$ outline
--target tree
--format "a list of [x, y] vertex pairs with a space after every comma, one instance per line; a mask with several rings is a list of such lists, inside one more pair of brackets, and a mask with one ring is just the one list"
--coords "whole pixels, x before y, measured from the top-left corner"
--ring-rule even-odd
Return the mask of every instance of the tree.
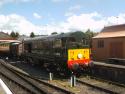
[[31, 38], [35, 37], [35, 36], [34, 32], [31, 32], [30, 35]]
[[19, 37], [19, 33], [17, 31], [16, 34], [13, 30], [10, 34], [11, 37], [15, 38]]
[[16, 35], [14, 31], [13, 30], [10, 34], [11, 37], [16, 38]]
[[57, 32], [52, 32], [51, 35], [59, 34]]
[[81, 31], [77, 31], [75, 32], [74, 32], [70, 35], [73, 37], [75, 37], [76, 41], [81, 42], [82, 40], [85, 36], [85, 34]]
[[87, 40], [87, 44], [91, 45], [90, 46], [91, 48], [92, 44], [92, 37], [96, 36], [98, 33], [96, 32], [94, 32], [89, 29], [85, 32], [85, 39]]
[[93, 35], [91, 31], [90, 30], [89, 28], [85, 33], [85, 39], [88, 39], [89, 40]]
[[15, 34], [16, 39], [17, 38], [19, 37], [19, 33], [17, 31]]
[[85, 32], [86, 38], [86, 39], [90, 39], [98, 34], [97, 32], [94, 32], [89, 29]]

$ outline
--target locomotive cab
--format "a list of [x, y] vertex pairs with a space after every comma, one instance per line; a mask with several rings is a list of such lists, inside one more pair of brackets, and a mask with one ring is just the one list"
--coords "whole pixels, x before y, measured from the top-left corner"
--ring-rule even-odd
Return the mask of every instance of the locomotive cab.
[[89, 45], [83, 45], [83, 41], [78, 43], [79, 42], [74, 41], [70, 41], [70, 45], [69, 43], [70, 46], [68, 50], [68, 58], [67, 62], [68, 64], [68, 68], [73, 71], [80, 69], [82, 69], [83, 70], [92, 66], [91, 53], [91, 51], [89, 47], [87, 46]]

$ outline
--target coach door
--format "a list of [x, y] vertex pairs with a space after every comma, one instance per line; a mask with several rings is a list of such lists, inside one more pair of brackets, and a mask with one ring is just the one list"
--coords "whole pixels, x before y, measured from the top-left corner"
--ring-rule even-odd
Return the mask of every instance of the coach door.
[[110, 58], [123, 58], [123, 42], [111, 42], [110, 45]]

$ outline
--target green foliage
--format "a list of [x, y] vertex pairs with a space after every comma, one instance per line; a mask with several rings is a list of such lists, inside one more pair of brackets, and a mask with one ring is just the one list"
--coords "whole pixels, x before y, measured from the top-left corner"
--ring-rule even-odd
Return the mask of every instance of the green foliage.
[[85, 33], [85, 38], [90, 40], [94, 35], [95, 34], [91, 31], [90, 30], [89, 28]]
[[95, 32], [94, 32], [89, 29], [85, 32], [79, 31], [77, 31], [72, 33], [71, 36], [75, 37], [76, 41], [78, 42], [82, 42], [84, 44], [82, 45], [87, 45], [91, 47], [92, 37], [93, 37], [99, 33]]
[[52, 32], [51, 35], [58, 34], [57, 32]]
[[92, 44], [92, 37], [96, 36], [98, 33], [96, 32], [94, 32], [89, 29], [85, 32], [85, 36], [86, 44], [90, 46], [91, 48]]
[[85, 34], [81, 31], [77, 31], [75, 32], [74, 32], [70, 35], [74, 37], [75, 37], [76, 41], [81, 42], [82, 40], [85, 36]]
[[31, 38], [35, 37], [35, 36], [34, 32], [31, 32], [30, 35]]
[[15, 32], [13, 30], [10, 34], [11, 37], [15, 38]]
[[19, 37], [19, 33], [17, 32], [12, 31], [10, 34], [11, 37], [15, 38]]
[[15, 34], [16, 38], [19, 37], [19, 33], [17, 31]]

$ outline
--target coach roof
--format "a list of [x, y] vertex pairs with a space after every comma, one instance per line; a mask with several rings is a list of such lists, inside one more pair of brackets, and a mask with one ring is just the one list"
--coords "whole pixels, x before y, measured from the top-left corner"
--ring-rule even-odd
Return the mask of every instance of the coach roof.
[[42, 39], [52, 39], [52, 40], [56, 38], [71, 37], [70, 35], [73, 33], [63, 33], [61, 34], [57, 34], [46, 36], [40, 36], [32, 38], [25, 38], [24, 41], [26, 41], [37, 40]]

